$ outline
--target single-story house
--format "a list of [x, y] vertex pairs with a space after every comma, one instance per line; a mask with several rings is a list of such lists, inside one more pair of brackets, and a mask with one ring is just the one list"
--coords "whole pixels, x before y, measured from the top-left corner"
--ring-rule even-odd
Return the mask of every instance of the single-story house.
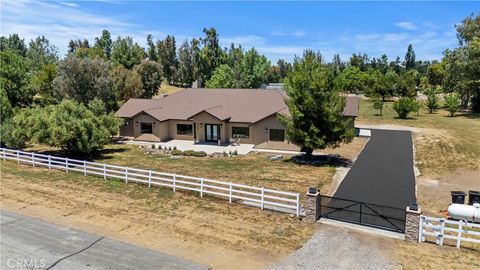
[[[120, 136], [133, 137], [134, 140], [156, 142], [174, 139], [191, 140], [197, 142], [209, 142], [221, 144], [227, 144], [235, 141], [240, 143], [253, 144], [258, 148], [263, 148], [287, 150], [298, 150], [299, 147], [288, 142], [285, 133], [285, 127], [277, 118], [277, 114], [288, 114], [288, 109], [285, 103], [285, 92], [276, 90], [252, 89], [188, 89], [157, 99], [130, 99], [117, 111], [115, 115], [124, 119], [124, 123], [120, 130]], [[357, 114], [360, 99], [356, 96], [347, 96], [346, 106], [343, 115], [351, 119], [352, 129], [354, 124], [354, 120]]]

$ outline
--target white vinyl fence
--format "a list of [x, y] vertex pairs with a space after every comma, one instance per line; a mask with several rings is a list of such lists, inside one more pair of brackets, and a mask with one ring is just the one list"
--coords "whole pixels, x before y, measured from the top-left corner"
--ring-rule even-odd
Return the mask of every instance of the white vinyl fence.
[[480, 224], [478, 224], [462, 221], [457, 221], [440, 218], [428, 217], [423, 215], [420, 217], [419, 232], [419, 242], [424, 242], [426, 239], [426, 237], [433, 237], [438, 245], [443, 245], [445, 239], [451, 239], [456, 241], [456, 247], [460, 248], [462, 242], [469, 242], [476, 243], [480, 244]]
[[0, 148], [2, 160], [13, 160], [19, 163], [28, 164], [34, 167], [45, 167], [49, 169], [59, 169], [68, 172], [78, 172], [87, 175], [93, 175], [102, 177], [105, 179], [109, 178], [120, 179], [126, 183], [131, 182], [143, 183], [148, 185], [148, 187], [155, 186], [172, 188], [175, 193], [178, 190], [185, 190], [199, 192], [200, 196], [209, 195], [228, 199], [230, 203], [235, 202], [272, 210], [300, 215], [300, 198], [299, 193], [286, 192], [282, 191], [239, 184], [189, 176], [126, 167], [66, 158], [8, 149], [4, 148]]

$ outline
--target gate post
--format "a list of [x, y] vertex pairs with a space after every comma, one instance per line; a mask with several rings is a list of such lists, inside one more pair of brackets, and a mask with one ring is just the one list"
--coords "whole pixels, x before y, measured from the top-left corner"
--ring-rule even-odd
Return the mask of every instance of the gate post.
[[420, 222], [421, 209], [419, 208], [417, 204], [411, 204], [406, 208], [405, 229], [405, 240], [411, 242], [418, 242], [419, 238]]
[[317, 188], [310, 188], [309, 189], [306, 194], [306, 200], [304, 209], [305, 211], [305, 217], [302, 222], [310, 223], [314, 223], [319, 219], [320, 201], [320, 194]]

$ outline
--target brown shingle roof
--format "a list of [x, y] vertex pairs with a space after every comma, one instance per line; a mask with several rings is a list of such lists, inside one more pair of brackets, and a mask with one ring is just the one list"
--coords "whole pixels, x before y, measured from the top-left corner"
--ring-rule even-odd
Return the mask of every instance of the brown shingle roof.
[[[287, 111], [283, 95], [277, 91], [273, 90], [245, 89], [187, 89], [157, 100], [145, 99], [130, 99], [114, 114], [119, 117], [130, 118], [143, 111], [160, 121], [171, 119], [186, 120], [199, 113], [205, 111], [222, 120], [230, 118], [230, 122], [240, 122], [253, 123], [258, 121], [277, 112], [284, 113]], [[347, 105], [345, 109], [344, 115], [351, 116], [356, 116], [356, 110], [358, 110], [358, 100], [354, 101], [347, 97]]]

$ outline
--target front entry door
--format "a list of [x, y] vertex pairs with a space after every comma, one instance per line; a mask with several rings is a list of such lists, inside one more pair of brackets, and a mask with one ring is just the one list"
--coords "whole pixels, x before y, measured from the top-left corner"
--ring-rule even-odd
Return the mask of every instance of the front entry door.
[[208, 142], [217, 142], [220, 137], [219, 134], [219, 125], [205, 124], [205, 140]]

